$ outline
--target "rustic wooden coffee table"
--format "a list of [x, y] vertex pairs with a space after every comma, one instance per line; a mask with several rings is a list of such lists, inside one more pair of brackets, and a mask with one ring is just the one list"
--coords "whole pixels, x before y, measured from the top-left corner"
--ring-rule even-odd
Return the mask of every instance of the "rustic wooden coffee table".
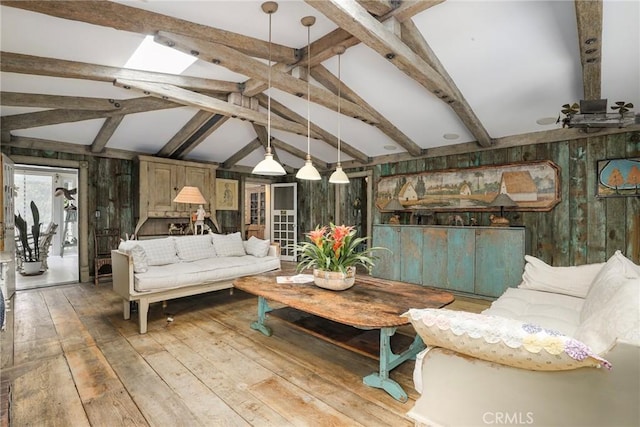
[[265, 324], [266, 314], [272, 310], [266, 300], [277, 302], [306, 313], [345, 325], [365, 330], [380, 330], [379, 344], [379, 371], [363, 378], [364, 383], [369, 386], [383, 389], [397, 400], [406, 403], [408, 396], [398, 383], [389, 378], [389, 372], [406, 360], [414, 358], [425, 346], [417, 334], [407, 349], [399, 354], [392, 352], [391, 339], [398, 327], [409, 323], [408, 318], [399, 316], [411, 308], [440, 308], [455, 300], [452, 294], [438, 290], [417, 285], [380, 279], [364, 275], [357, 275], [354, 287], [343, 291], [332, 291], [319, 288], [312, 283], [300, 284], [277, 284], [276, 277], [285, 273], [278, 272], [257, 276], [242, 277], [234, 281], [234, 287], [254, 295], [258, 296], [258, 320], [250, 326], [268, 336], [272, 336], [272, 330]]

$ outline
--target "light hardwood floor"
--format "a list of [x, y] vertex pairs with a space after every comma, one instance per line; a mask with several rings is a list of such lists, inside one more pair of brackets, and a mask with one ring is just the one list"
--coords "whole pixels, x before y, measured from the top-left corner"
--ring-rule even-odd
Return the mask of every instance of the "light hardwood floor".
[[[273, 316], [267, 321], [275, 332], [268, 338], [248, 327], [256, 316], [256, 298], [237, 290], [231, 295], [225, 291], [171, 301], [164, 311], [161, 304], [152, 305], [149, 315], [149, 333], [138, 335], [136, 320], [122, 320], [121, 300], [112, 292], [110, 283], [106, 282], [96, 287], [90, 283], [16, 292], [5, 330], [1, 335], [4, 425], [73, 426], [130, 426], [141, 425], [164, 426], [231, 426], [240, 425], [271, 426], [408, 426], [413, 424], [405, 415], [418, 396], [412, 387], [413, 361], [406, 362], [390, 374], [410, 394], [408, 403], [397, 402], [383, 391], [363, 385], [361, 378], [377, 370], [377, 361], [340, 348], [297, 330]], [[486, 301], [458, 298], [451, 308], [479, 311], [488, 305]]]

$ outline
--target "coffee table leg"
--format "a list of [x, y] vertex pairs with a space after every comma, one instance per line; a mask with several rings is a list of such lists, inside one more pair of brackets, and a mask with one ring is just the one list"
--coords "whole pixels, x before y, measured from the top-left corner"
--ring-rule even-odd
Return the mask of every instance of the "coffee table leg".
[[262, 296], [258, 296], [258, 320], [251, 324], [251, 328], [259, 331], [266, 336], [272, 336], [272, 329], [265, 325], [266, 315], [271, 309], [268, 304], [266, 299]]
[[380, 349], [379, 372], [370, 374], [363, 379], [364, 384], [369, 386], [383, 389], [397, 400], [404, 403], [408, 400], [408, 396], [399, 384], [395, 381], [389, 378], [389, 372], [400, 364], [409, 359], [413, 359], [425, 347], [421, 339], [417, 334], [413, 342], [407, 350], [400, 354], [393, 353], [390, 343], [391, 336], [395, 334], [396, 328], [390, 327], [380, 329]]

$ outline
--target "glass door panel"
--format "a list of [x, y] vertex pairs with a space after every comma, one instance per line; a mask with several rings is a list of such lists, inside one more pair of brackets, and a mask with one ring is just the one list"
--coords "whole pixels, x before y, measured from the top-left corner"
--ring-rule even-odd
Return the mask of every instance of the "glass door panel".
[[281, 259], [288, 261], [296, 261], [296, 253], [295, 248], [297, 244], [297, 214], [296, 210], [297, 202], [297, 183], [289, 184], [271, 184], [272, 197], [271, 201], [272, 224], [271, 241], [280, 245], [281, 251]]

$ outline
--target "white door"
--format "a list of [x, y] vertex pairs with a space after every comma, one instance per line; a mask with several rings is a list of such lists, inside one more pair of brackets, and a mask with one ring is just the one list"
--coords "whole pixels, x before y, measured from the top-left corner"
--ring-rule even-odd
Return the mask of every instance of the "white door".
[[0, 233], [2, 237], [3, 263], [1, 270], [0, 282], [5, 299], [10, 299], [15, 291], [15, 225], [14, 208], [15, 204], [14, 199], [14, 163], [6, 155], [2, 154], [2, 210], [2, 218], [0, 218], [2, 229]]
[[281, 259], [288, 261], [296, 261], [297, 229], [297, 183], [288, 183], [286, 184], [271, 184], [271, 241], [280, 245], [281, 251]]

